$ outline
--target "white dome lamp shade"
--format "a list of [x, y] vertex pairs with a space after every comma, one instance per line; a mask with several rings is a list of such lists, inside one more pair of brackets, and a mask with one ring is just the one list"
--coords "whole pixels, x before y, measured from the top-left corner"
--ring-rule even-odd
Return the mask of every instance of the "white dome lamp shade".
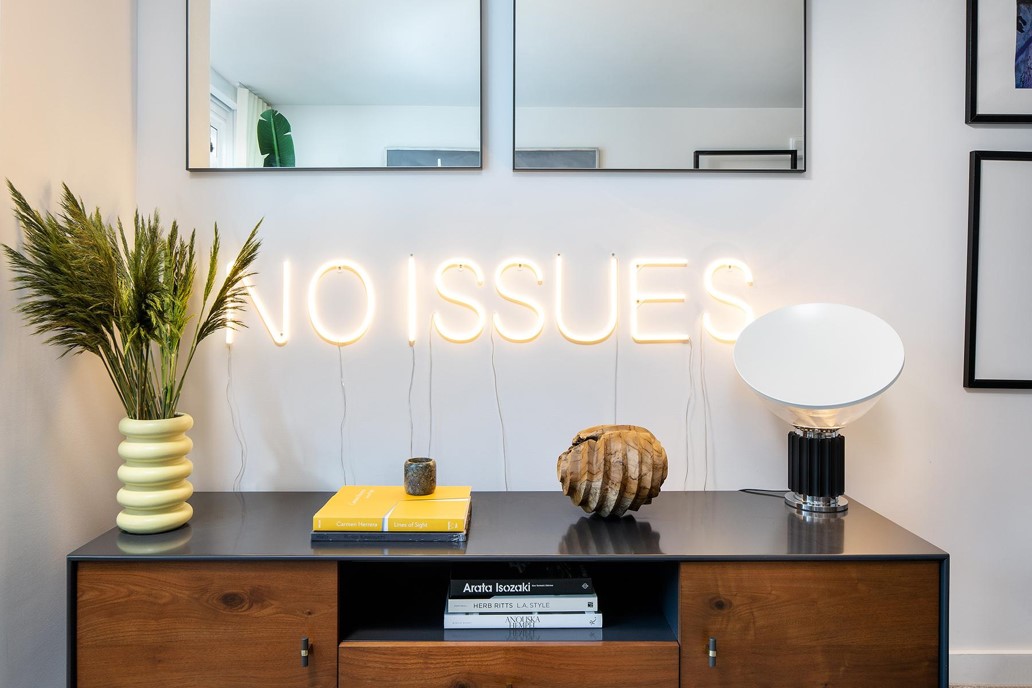
[[900, 375], [904, 364], [903, 344], [898, 334], [883, 320], [863, 310], [845, 305], [820, 303], [795, 305], [779, 309], [754, 320], [741, 333], [734, 347], [734, 365], [745, 383], [762, 398], [774, 413], [796, 428], [788, 433], [789, 489], [785, 501], [802, 512], [844, 512], [849, 505], [845, 497], [844, 440], [838, 430], [865, 414]]

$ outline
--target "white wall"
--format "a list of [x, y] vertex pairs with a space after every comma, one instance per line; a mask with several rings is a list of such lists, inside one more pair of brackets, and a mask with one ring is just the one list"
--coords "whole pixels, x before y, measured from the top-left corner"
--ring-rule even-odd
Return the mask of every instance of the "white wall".
[[[689, 169], [693, 167], [693, 151], [707, 149], [790, 149], [790, 139], [803, 137], [803, 112], [797, 108], [694, 108], [672, 107], [637, 108], [623, 107], [520, 107], [516, 113], [516, 147], [521, 148], [546, 148], [591, 147], [600, 149], [601, 167], [620, 169]], [[787, 157], [759, 159], [759, 167], [787, 167]], [[713, 166], [714, 159], [705, 159], [702, 166]], [[736, 160], [734, 165], [741, 170], [742, 163]]]
[[[65, 685], [65, 555], [111, 526], [117, 509], [115, 502], [119, 408], [99, 363], [86, 357], [56, 358], [60, 352], [30, 334], [14, 311], [15, 299], [6, 260], [0, 268], [0, 468], [4, 477], [0, 484], [0, 684], [6, 688], [38, 688]], [[97, 0], [86, 3], [57, 0], [3, 0], [0, 10], [0, 170], [37, 206], [53, 207], [63, 180], [88, 203], [128, 218], [135, 203], [134, 39], [136, 15], [130, 0]], [[0, 242], [16, 246], [19, 232], [6, 199], [0, 212]]]

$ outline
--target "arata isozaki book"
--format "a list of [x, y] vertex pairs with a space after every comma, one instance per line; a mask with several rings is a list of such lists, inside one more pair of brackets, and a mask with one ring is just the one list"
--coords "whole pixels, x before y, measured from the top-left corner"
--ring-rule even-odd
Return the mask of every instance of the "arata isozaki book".
[[597, 596], [593, 594], [575, 595], [500, 595], [491, 597], [463, 598], [448, 598], [446, 606], [446, 612], [485, 613], [569, 612], [599, 612]]
[[518, 578], [472, 579], [451, 579], [449, 587], [449, 598], [483, 598], [506, 595], [594, 595], [595, 591], [590, 578]]
[[471, 488], [467, 486], [440, 486], [430, 495], [418, 496], [408, 495], [402, 486], [344, 486], [313, 516], [313, 532], [335, 532], [462, 533], [467, 532], [471, 501]]
[[516, 614], [496, 614], [454, 613], [444, 612], [444, 629], [479, 628], [489, 629], [494, 628], [601, 628], [603, 619], [601, 613], [590, 612], [570, 613]]

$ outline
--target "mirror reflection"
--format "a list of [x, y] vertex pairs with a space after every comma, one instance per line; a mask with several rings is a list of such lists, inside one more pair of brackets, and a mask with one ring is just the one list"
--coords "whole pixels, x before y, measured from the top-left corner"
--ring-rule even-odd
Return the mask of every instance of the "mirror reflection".
[[380, 168], [481, 167], [480, 0], [188, 0], [188, 169], [297, 168]]
[[515, 62], [514, 169], [721, 170], [804, 170], [805, 95], [805, 0], [515, 0]]

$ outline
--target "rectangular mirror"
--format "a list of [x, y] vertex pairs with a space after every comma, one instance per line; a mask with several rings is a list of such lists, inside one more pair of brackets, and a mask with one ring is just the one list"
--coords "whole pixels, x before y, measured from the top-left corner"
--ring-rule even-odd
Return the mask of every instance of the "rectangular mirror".
[[[514, 169], [804, 171], [806, 0], [514, 0]], [[555, 151], [597, 151], [595, 166], [581, 156]]]
[[187, 0], [187, 168], [191, 170], [290, 167], [301, 169], [477, 168], [481, 166], [481, 0]]

